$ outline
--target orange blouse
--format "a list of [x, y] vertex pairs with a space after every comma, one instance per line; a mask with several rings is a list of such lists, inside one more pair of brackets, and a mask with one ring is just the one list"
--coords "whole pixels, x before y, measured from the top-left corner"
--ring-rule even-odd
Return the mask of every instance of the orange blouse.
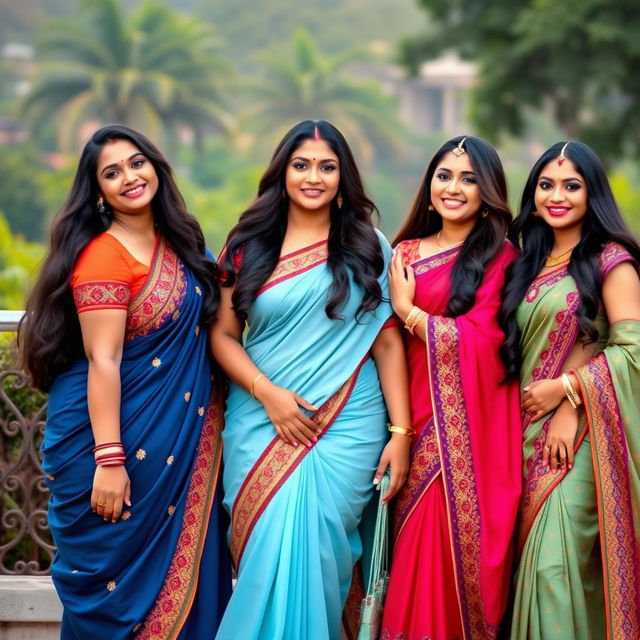
[[77, 261], [72, 274], [71, 283], [75, 302], [78, 313], [91, 310], [108, 309], [127, 309], [130, 300], [142, 289], [149, 275], [150, 267], [136, 260], [118, 239], [105, 232], [92, 240], [83, 251]]

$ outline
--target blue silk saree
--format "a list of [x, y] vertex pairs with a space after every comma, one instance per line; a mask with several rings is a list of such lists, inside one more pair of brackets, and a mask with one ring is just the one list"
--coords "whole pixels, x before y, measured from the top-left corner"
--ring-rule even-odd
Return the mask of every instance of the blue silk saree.
[[[239, 386], [230, 384], [223, 433], [225, 505], [231, 515], [230, 542], [232, 557], [239, 577], [217, 636], [218, 640], [284, 640], [340, 637], [341, 617], [351, 582], [353, 568], [363, 549], [357, 526], [373, 491], [372, 479], [387, 437], [387, 414], [375, 364], [368, 351], [391, 314], [389, 302], [382, 302], [374, 312], [356, 316], [363, 294], [352, 279], [349, 298], [340, 313], [344, 319], [330, 320], [324, 312], [332, 279], [327, 263], [328, 249], [325, 241], [282, 257], [251, 308], [244, 346], [257, 367], [276, 384], [294, 391], [318, 408], [311, 418], [324, 428], [313, 447], [293, 447], [279, 439], [262, 405]], [[387, 269], [392, 249], [380, 234], [386, 267], [379, 279], [384, 298], [388, 298]]]
[[[212, 379], [206, 331], [200, 325], [202, 294], [195, 278], [163, 240], [158, 243], [145, 287], [129, 302], [124, 350], [121, 365], [121, 438], [127, 454], [126, 468], [131, 481], [131, 507], [125, 506], [121, 518], [113, 525], [91, 511], [90, 500], [95, 466], [92, 448], [94, 443], [87, 406], [87, 360], [79, 360], [55, 380], [51, 389], [43, 449], [43, 465], [50, 489], [49, 525], [58, 549], [52, 567], [52, 576], [64, 608], [61, 636], [62, 640], [87, 640], [91, 638], [185, 639], [202, 640], [213, 638], [230, 592], [230, 569], [223, 532], [226, 522], [217, 481], [222, 460], [220, 403], [212, 402]], [[114, 288], [98, 282], [88, 284], [81, 294], [95, 300], [113, 295]]]

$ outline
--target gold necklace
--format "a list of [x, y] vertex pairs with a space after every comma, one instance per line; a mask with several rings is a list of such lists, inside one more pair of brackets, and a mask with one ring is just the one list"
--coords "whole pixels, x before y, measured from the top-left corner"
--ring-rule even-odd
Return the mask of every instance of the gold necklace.
[[444, 246], [440, 244], [440, 238], [441, 232], [440, 230], [437, 234], [436, 239], [436, 246], [439, 248], [444, 250], [452, 248], [460, 245], [464, 243], [466, 241], [464, 240], [463, 240]]
[[552, 257], [550, 254], [546, 257], [545, 262], [545, 267], [551, 267], [556, 266], [565, 262], [569, 260], [573, 251], [574, 247], [557, 256]]

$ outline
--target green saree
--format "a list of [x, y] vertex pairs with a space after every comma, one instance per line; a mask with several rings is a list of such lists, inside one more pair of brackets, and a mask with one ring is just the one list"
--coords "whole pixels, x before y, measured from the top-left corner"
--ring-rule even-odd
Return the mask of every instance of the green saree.
[[[640, 389], [640, 322], [631, 320], [609, 325], [602, 309], [596, 320], [601, 338], [595, 355], [576, 371], [585, 403], [580, 409], [574, 466], [570, 472], [551, 473], [542, 461], [542, 453], [552, 413], [535, 422], [523, 411], [524, 445], [524, 487], [518, 539], [519, 556], [511, 640], [564, 640], [637, 640], [640, 636], [640, 432], [640, 407], [633, 397], [633, 389]], [[563, 267], [534, 279], [517, 313], [522, 337], [523, 366], [521, 376], [523, 386], [534, 380], [558, 377], [578, 337], [576, 313], [580, 302], [574, 280]], [[607, 244], [600, 257], [602, 281], [615, 265], [633, 259], [620, 245]]]

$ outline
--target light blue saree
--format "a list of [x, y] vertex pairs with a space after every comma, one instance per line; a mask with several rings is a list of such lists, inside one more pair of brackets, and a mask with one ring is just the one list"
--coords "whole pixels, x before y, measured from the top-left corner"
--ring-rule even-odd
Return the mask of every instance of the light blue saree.
[[[350, 296], [341, 312], [343, 320], [330, 320], [324, 311], [332, 278], [327, 265], [327, 246], [324, 242], [282, 257], [251, 308], [245, 347], [256, 366], [276, 384], [291, 389], [319, 408], [312, 418], [325, 428], [314, 447], [292, 446], [280, 441], [261, 404], [237, 385], [230, 385], [223, 433], [225, 505], [232, 517], [230, 543], [239, 578], [217, 635], [218, 640], [255, 639], [339, 638], [342, 612], [350, 585], [353, 567], [362, 549], [358, 528], [364, 509], [371, 497], [373, 475], [387, 437], [387, 415], [375, 364], [367, 353], [392, 312], [388, 302], [381, 303], [374, 312], [355, 317], [363, 293], [352, 280]], [[388, 300], [387, 267], [392, 250], [380, 233], [386, 267], [379, 279], [384, 298]]]

